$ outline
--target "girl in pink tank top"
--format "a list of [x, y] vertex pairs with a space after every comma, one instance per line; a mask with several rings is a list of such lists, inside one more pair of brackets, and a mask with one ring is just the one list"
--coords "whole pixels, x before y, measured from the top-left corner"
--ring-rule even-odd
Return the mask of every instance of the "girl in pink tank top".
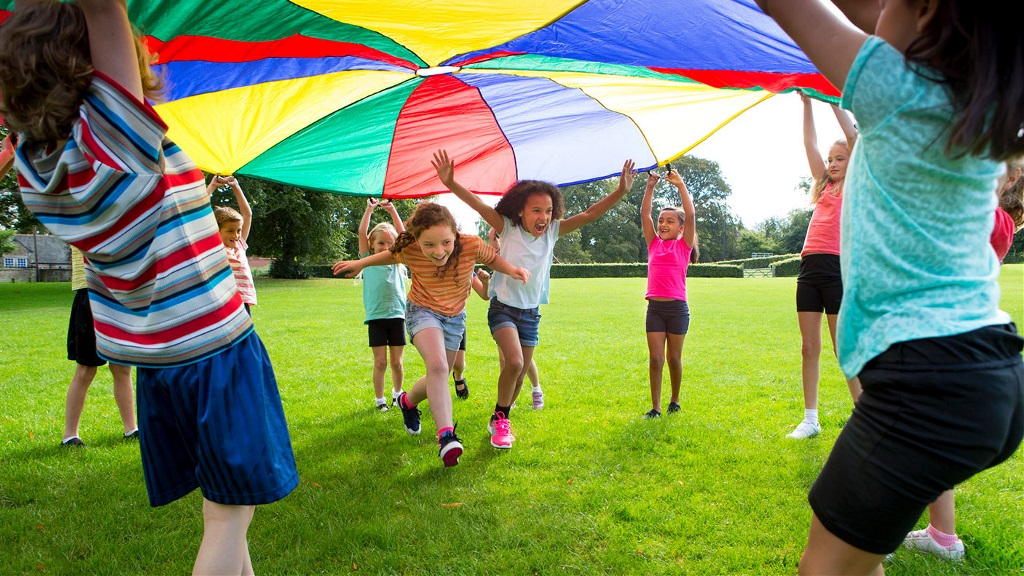
[[689, 327], [689, 311], [686, 293], [686, 274], [690, 261], [696, 261], [696, 235], [694, 207], [686, 186], [677, 171], [670, 168], [664, 178], [678, 189], [682, 207], [665, 207], [660, 211], [656, 227], [652, 215], [653, 191], [660, 177], [650, 171], [641, 206], [641, 219], [644, 236], [648, 247], [648, 271], [646, 332], [650, 357], [649, 368], [652, 408], [643, 416], [647, 419], [661, 417], [661, 391], [664, 364], [668, 361], [672, 394], [668, 408], [669, 414], [680, 410], [679, 398], [682, 372], [681, 353], [684, 339]]
[[[796, 297], [799, 327], [802, 341], [802, 384], [805, 409], [804, 419], [786, 436], [798, 439], [812, 437], [820, 432], [817, 407], [820, 366], [822, 315], [826, 316], [834, 351], [835, 346], [837, 319], [842, 296], [842, 281], [839, 262], [840, 227], [843, 187], [850, 154], [857, 137], [857, 132], [848, 113], [832, 104], [832, 109], [846, 137], [832, 144], [829, 150], [827, 161], [822, 158], [818, 146], [810, 98], [801, 94], [803, 106], [803, 125], [805, 152], [814, 182], [811, 201], [814, 207], [802, 250]], [[852, 397], [855, 401], [860, 392], [860, 383], [855, 378], [847, 382]]]

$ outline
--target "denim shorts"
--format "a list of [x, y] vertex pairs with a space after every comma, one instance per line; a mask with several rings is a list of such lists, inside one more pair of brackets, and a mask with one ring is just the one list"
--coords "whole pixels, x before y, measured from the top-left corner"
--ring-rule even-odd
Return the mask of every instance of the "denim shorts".
[[445, 350], [457, 351], [466, 329], [465, 324], [465, 310], [454, 316], [448, 317], [421, 306], [409, 302], [407, 306], [406, 323], [410, 341], [414, 340], [416, 334], [427, 328], [437, 328], [443, 331]]
[[525, 309], [516, 308], [502, 303], [496, 298], [491, 298], [488, 313], [488, 323], [492, 336], [497, 330], [507, 327], [512, 327], [516, 328], [522, 346], [535, 347], [539, 344], [539, 325], [540, 319], [539, 308]]

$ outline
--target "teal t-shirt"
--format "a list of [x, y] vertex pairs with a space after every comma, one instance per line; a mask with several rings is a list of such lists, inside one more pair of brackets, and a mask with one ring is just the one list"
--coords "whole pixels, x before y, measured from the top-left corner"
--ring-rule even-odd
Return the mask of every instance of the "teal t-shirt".
[[1007, 314], [999, 310], [998, 262], [989, 242], [994, 220], [997, 180], [1004, 172], [1004, 163], [967, 155], [957, 158], [957, 148], [948, 156], [945, 151], [952, 108], [946, 88], [910, 70], [900, 52], [877, 37], [870, 37], [861, 49], [847, 77], [841, 105], [855, 115], [860, 135], [850, 158], [841, 223], [841, 263], [844, 291], [838, 322], [837, 346], [840, 364], [847, 377], [857, 376], [867, 362], [898, 342], [953, 335], [1011, 320]]
[[[363, 302], [366, 315], [364, 324], [372, 320], [400, 318], [404, 318], [406, 311], [406, 288], [404, 267], [398, 263], [384, 266], [369, 266], [362, 270]], [[369, 251], [359, 257], [370, 256]]]

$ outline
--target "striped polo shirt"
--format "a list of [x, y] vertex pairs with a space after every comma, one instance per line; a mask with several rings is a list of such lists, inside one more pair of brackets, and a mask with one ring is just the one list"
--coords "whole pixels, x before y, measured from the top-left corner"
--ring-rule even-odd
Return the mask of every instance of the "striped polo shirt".
[[166, 136], [167, 127], [153, 109], [97, 71], [81, 106], [70, 137], [62, 149], [50, 150], [22, 138], [16, 157], [23, 202], [50, 231], [81, 251], [88, 261], [86, 275], [100, 356], [109, 361], [146, 367], [184, 366], [223, 351], [249, 335], [253, 327], [238, 292], [206, 191], [204, 178], [191, 159]]
[[443, 277], [436, 273], [439, 269], [422, 251], [416, 242], [406, 247], [396, 256], [395, 261], [407, 265], [411, 276], [411, 286], [408, 298], [410, 302], [445, 316], [452, 317], [463, 311], [472, 289], [472, 279], [476, 261], [486, 265], [492, 263], [497, 255], [496, 251], [475, 235], [459, 234], [462, 249], [456, 266], [452, 266]]

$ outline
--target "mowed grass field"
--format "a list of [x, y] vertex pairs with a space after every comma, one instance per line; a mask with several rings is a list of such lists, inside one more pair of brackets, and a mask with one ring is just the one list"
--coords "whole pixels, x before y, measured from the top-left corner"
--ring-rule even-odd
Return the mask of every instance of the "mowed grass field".
[[[784, 437], [802, 417], [799, 335], [794, 305], [795, 279], [692, 279], [688, 282], [692, 321], [685, 345], [682, 411], [651, 422], [640, 417], [650, 408], [644, 328], [644, 279], [558, 279], [551, 284], [551, 304], [543, 306], [538, 362], [547, 404], [541, 412], [529, 409], [529, 393], [511, 415], [517, 441], [511, 451], [494, 450], [485, 428], [496, 398], [497, 355], [486, 325], [486, 303], [474, 295], [468, 305], [470, 399], [453, 403], [466, 451], [458, 467], [444, 470], [437, 456], [433, 421], [424, 405], [423, 435], [408, 436], [399, 411], [375, 412], [360, 288], [352, 280], [258, 281], [254, 324], [270, 352], [283, 399], [302, 483], [283, 501], [258, 508], [248, 536], [257, 574], [795, 574], [812, 513], [805, 498], [853, 406], [829, 345], [823, 350], [820, 407], [823, 434], [798, 442]], [[65, 340], [72, 295], [68, 284], [6, 284], [0, 292], [0, 574], [188, 574], [202, 534], [199, 491], [165, 507], [148, 507], [137, 444], [123, 442], [108, 371], [102, 368], [89, 394], [81, 429], [86, 449], [60, 449], [64, 396], [75, 366], [66, 359]], [[957, 489], [958, 531], [967, 545], [967, 560], [960, 566], [903, 550], [885, 566], [888, 574], [1021, 574], [1024, 570], [1024, 457], [1020, 451], [1005, 464], [976, 476]], [[1007, 265], [1002, 270], [1002, 306], [1019, 324], [1024, 317], [1024, 265]], [[407, 386], [423, 374], [423, 363], [411, 345], [405, 352]]]

